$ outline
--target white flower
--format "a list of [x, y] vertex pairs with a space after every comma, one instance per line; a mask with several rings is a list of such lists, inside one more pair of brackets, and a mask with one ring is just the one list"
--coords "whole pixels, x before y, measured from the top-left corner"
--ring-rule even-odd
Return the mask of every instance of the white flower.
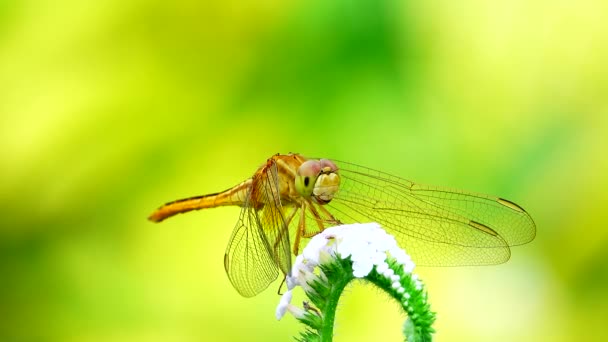
[[394, 270], [390, 268], [386, 270], [383, 274], [385, 277], [390, 279], [391, 276], [394, 275]]
[[329, 248], [322, 248], [319, 254], [319, 263], [322, 264], [328, 263], [331, 262], [332, 258], [333, 257]]
[[304, 271], [300, 270], [300, 272], [298, 276], [298, 284], [303, 287], [304, 291], [308, 293], [314, 293], [314, 291], [310, 285], [308, 284], [313, 284], [314, 282], [319, 280], [319, 277], [312, 272]]
[[298, 307], [291, 304], [290, 303], [287, 307], [287, 309], [294, 317], [299, 319], [304, 317], [304, 316], [306, 312], [303, 308]]
[[292, 275], [287, 275], [285, 280], [288, 290], [292, 290], [294, 288], [298, 285], [299, 285], [299, 281], [298, 281], [297, 277], [291, 276]]
[[383, 263], [385, 263], [386, 257], [386, 253], [379, 249], [372, 254], [371, 258], [373, 263], [377, 266]]
[[389, 267], [389, 265], [385, 262], [383, 262], [376, 266], [376, 271], [381, 274], [385, 272]]
[[367, 260], [357, 260], [353, 262], [353, 275], [358, 278], [361, 278], [367, 276], [374, 266], [370, 258]]
[[366, 242], [362, 239], [354, 238], [357, 236], [352, 236], [354, 237], [350, 239], [343, 239], [339, 240], [337, 250], [343, 260], [351, 256], [353, 260], [357, 255], [357, 253], [361, 253], [360, 251], [365, 249]]
[[406, 263], [403, 268], [405, 273], [410, 274], [412, 273], [415, 266], [413, 262], [408, 262], [410, 263]]
[[[315, 281], [327, 281], [325, 276], [321, 270], [315, 274], [315, 268], [320, 264], [330, 263], [338, 254], [343, 259], [351, 257], [353, 276], [359, 278], [366, 277], [376, 266], [376, 271], [391, 281], [391, 285], [399, 293], [404, 293], [405, 298], [410, 298], [400, 283], [401, 276], [395, 274], [394, 270], [390, 268], [388, 261], [390, 257], [403, 267], [404, 272], [411, 274], [415, 266], [408, 254], [398, 246], [395, 238], [387, 233], [376, 223], [368, 223], [366, 224], [354, 224], [337, 226], [326, 229], [312, 238], [301, 254], [296, 257], [290, 273], [286, 278], [288, 290], [282, 297], [276, 311], [277, 320], [282, 318], [288, 310], [297, 317], [302, 316], [305, 310], [290, 304], [292, 296], [291, 291], [298, 285], [303, 287], [306, 292], [314, 291], [309, 284]], [[417, 288], [421, 287], [422, 283], [415, 276], [411, 276]]]
[[323, 238], [317, 239], [313, 238], [307, 245], [302, 254], [304, 259], [307, 260], [307, 264], [313, 267], [319, 264], [319, 256], [321, 249], [327, 245], [327, 238]]
[[279, 304], [277, 307], [275, 314], [277, 320], [280, 320], [285, 314], [290, 303], [292, 298], [292, 294], [291, 290], [286, 291], [281, 297]]

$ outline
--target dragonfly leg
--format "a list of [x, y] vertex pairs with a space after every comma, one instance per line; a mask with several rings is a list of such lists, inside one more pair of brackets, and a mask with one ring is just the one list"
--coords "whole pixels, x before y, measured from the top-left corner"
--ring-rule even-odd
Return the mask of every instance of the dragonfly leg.
[[299, 208], [296, 206], [294, 206], [292, 211], [285, 221], [286, 228], [287, 226], [288, 228], [290, 224], [293, 219]]
[[314, 236], [321, 232], [325, 229], [324, 223], [322, 222], [326, 221], [321, 217], [319, 213], [316, 209], [313, 203], [309, 202], [308, 209], [310, 209], [312, 215], [316, 222], [319, 229], [318, 231], [309, 232], [303, 231], [303, 235], [305, 238], [309, 238]]
[[301, 209], [301, 213], [298, 225], [296, 232], [293, 251], [294, 255], [298, 255], [299, 249], [300, 239], [303, 234], [304, 234], [305, 230], [305, 209], [306, 203], [302, 201]]
[[338, 220], [322, 205], [319, 206], [320, 211], [324, 213], [328, 219], [327, 220], [330, 224], [334, 226], [337, 225], [341, 225], [342, 223], [342, 222]]
[[294, 206], [293, 209], [285, 221], [285, 229], [282, 229], [277, 238], [273, 246], [275, 253], [279, 245], [278, 244], [282, 241], [283, 237], [283, 234], [288, 234], [289, 230], [289, 226], [299, 208], [296, 206]]
[[309, 208], [312, 214], [316, 221], [320, 231], [314, 232], [309, 232], [303, 235], [304, 237], [309, 238], [321, 232], [328, 227], [324, 225], [327, 224], [330, 226], [334, 226], [342, 224], [339, 220], [335, 219], [333, 215], [322, 205], [318, 205], [318, 209], [313, 203], [309, 203]]

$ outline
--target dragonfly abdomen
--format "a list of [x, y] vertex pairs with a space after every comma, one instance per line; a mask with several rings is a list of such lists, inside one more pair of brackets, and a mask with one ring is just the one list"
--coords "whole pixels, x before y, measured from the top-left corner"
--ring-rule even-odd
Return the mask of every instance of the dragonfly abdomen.
[[187, 198], [174, 201], [167, 203], [160, 207], [149, 216], [148, 219], [155, 222], [160, 222], [167, 218], [178, 214], [201, 209], [232, 205], [243, 206], [251, 184], [251, 179], [250, 179], [230, 189], [217, 193]]

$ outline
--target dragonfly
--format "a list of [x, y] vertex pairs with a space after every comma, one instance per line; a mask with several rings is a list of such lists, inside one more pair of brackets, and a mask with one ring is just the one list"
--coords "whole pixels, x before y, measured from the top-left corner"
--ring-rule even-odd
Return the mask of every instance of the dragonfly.
[[330, 226], [352, 223], [376, 222], [394, 236], [400, 246], [405, 248], [418, 266], [450, 266], [493, 265], [506, 262], [511, 256], [511, 247], [525, 244], [533, 240], [536, 234], [536, 227], [532, 218], [521, 206], [504, 198], [443, 187], [419, 184], [384, 172], [346, 162], [319, 158], [308, 158], [295, 153], [273, 155], [248, 179], [225, 191], [173, 201], [162, 205], [149, 216], [149, 221], [160, 222], [179, 213], [222, 206], [238, 206], [242, 208], [224, 255], [224, 266], [231, 284], [243, 297], [254, 297], [276, 280], [280, 272], [284, 275], [290, 275], [292, 255], [298, 255], [303, 241], [312, 237]]

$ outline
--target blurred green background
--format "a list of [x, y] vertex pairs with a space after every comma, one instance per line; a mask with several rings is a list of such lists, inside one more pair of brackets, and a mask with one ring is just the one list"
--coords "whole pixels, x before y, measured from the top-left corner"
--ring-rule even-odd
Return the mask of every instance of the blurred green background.
[[[440, 341], [539, 341], [604, 340], [608, 308], [607, 151], [608, 117], [608, 4], [604, 1], [467, 1], [261, 1], [257, 2], [195, 1], [7, 1], [0, 2], [0, 273], [0, 341], [138, 341], [289, 340], [303, 328], [290, 316], [276, 322], [274, 311], [279, 299], [275, 286], [253, 299], [240, 298], [224, 274], [222, 257], [240, 209], [222, 208], [183, 215], [156, 225], [145, 220], [148, 214], [165, 201], [223, 190], [247, 178], [272, 154], [292, 152], [350, 161], [422, 182], [499, 195], [521, 204], [532, 214], [539, 228], [536, 241], [513, 250], [512, 260], [500, 266], [416, 269], [427, 284], [433, 309], [438, 312], [436, 338]], [[389, 298], [372, 288], [355, 284], [343, 299], [337, 316], [336, 341], [399, 340], [403, 316]]]

